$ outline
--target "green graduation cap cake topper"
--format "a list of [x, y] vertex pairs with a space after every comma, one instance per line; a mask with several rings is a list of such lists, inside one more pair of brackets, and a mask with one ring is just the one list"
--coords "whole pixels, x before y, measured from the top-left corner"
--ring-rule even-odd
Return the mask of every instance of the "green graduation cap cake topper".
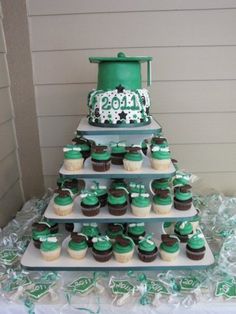
[[151, 83], [151, 70], [150, 63], [153, 57], [143, 56], [131, 57], [127, 57], [123, 52], [119, 52], [116, 57], [90, 57], [89, 59], [91, 63], [98, 63], [99, 65], [98, 76], [97, 89], [106, 91], [115, 89], [119, 86], [129, 90], [134, 90], [142, 88], [141, 79], [141, 63], [147, 62], [147, 85], [149, 86]]

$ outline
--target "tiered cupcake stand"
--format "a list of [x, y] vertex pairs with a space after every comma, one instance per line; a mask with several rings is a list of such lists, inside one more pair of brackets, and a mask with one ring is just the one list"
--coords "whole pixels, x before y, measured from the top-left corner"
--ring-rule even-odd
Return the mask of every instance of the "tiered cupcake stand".
[[[153, 262], [145, 263], [139, 260], [136, 251], [132, 260], [125, 264], [119, 263], [113, 258], [109, 261], [104, 263], [98, 262], [94, 259], [89, 249], [84, 259], [78, 261], [71, 258], [68, 254], [66, 249], [69, 238], [68, 234], [65, 234], [65, 238], [62, 244], [62, 249], [60, 259], [50, 262], [43, 260], [39, 250], [35, 248], [32, 241], [30, 243], [22, 258], [21, 263], [24, 268], [31, 270], [89, 270], [93, 271], [100, 270], [149, 270], [190, 269], [204, 268], [214, 263], [214, 258], [210, 249], [206, 241], [206, 252], [204, 258], [198, 261], [191, 260], [186, 257], [185, 248], [186, 244], [181, 244], [181, 250], [177, 259], [172, 262], [163, 261], [159, 256]], [[74, 200], [74, 211], [69, 215], [64, 217], [56, 215], [53, 210], [53, 198], [50, 202], [44, 214], [46, 219], [59, 223], [73, 223], [78, 224], [97, 222], [102, 229], [104, 223], [119, 223], [144, 222], [146, 227], [146, 232], [152, 232], [155, 234], [154, 239], [159, 246], [160, 241], [160, 237], [163, 232], [163, 222], [180, 221], [190, 220], [198, 213], [193, 205], [188, 211], [182, 211], [172, 208], [170, 214], [166, 215], [158, 215], [152, 212], [146, 217], [137, 217], [133, 215], [130, 208], [124, 216], [115, 216], [111, 215], [106, 207], [100, 209], [100, 213], [96, 216], [91, 217], [87, 217], [82, 214], [80, 207], [80, 195]], [[122, 166], [111, 165], [110, 170], [105, 172], [95, 172], [92, 168], [90, 157], [85, 161], [84, 168], [77, 172], [66, 171], [62, 166], [59, 172], [61, 176], [82, 179], [86, 179], [86, 188], [90, 187], [94, 179], [109, 185], [111, 179], [117, 178], [134, 181], [145, 184], [148, 189], [151, 181], [155, 179], [171, 177], [175, 175], [175, 168], [172, 163], [168, 171], [162, 172], [155, 170], [151, 168], [148, 156], [144, 156], [144, 162], [141, 170], [133, 172], [126, 171]], [[157, 135], [161, 132], [161, 127], [154, 119], [149, 126], [122, 128], [102, 128], [89, 125], [85, 117], [80, 122], [77, 132], [78, 134], [94, 141], [98, 144], [103, 144], [107, 145], [112, 141], [116, 142], [125, 140], [128, 145], [135, 144], [139, 144], [145, 139]]]

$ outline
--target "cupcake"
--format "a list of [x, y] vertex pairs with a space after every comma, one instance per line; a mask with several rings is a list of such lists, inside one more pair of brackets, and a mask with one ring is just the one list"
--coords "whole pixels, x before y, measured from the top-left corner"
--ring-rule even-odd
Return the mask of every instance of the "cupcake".
[[203, 259], [206, 250], [205, 245], [204, 237], [201, 231], [197, 230], [195, 234], [190, 237], [187, 242], [186, 249], [186, 254], [189, 259], [194, 260], [199, 260]]
[[172, 198], [170, 193], [169, 190], [159, 190], [157, 194], [153, 197], [153, 209], [156, 214], [164, 214], [162, 215], [168, 214], [170, 213], [172, 206]]
[[88, 216], [95, 216], [99, 214], [100, 208], [100, 203], [98, 197], [92, 193], [88, 193], [84, 194], [81, 194], [82, 200], [80, 204], [83, 215]]
[[138, 247], [138, 256], [141, 261], [146, 262], [151, 262], [155, 260], [156, 259], [158, 250], [156, 245], [154, 241], [152, 239], [152, 235], [148, 235], [144, 237], [143, 237], [139, 240]]
[[127, 151], [128, 151], [125, 155], [123, 161], [124, 169], [128, 171], [137, 171], [141, 169], [143, 160], [142, 154], [139, 151], [142, 149], [139, 147], [127, 147]]
[[131, 206], [132, 213], [136, 216], [141, 217], [145, 217], [149, 215], [151, 210], [151, 203], [150, 198], [148, 193], [134, 193], [130, 196], [132, 197]]
[[184, 186], [179, 186], [175, 188], [174, 195], [174, 208], [178, 210], [187, 210], [191, 208], [192, 204], [192, 199], [191, 186], [189, 185], [182, 185]]
[[123, 159], [126, 153], [126, 146], [124, 142], [119, 142], [117, 143], [111, 143], [111, 163], [115, 165], [123, 165]]
[[46, 237], [46, 236], [50, 235], [50, 225], [44, 222], [41, 222], [37, 223], [33, 223], [32, 228], [32, 237], [34, 245], [36, 248], [40, 249], [40, 248], [42, 241], [40, 240], [42, 237]]
[[64, 154], [64, 168], [69, 171], [76, 171], [80, 170], [83, 166], [84, 159], [80, 151], [81, 150], [80, 147], [79, 147], [75, 145], [67, 145], [67, 146], [63, 148]]
[[107, 202], [108, 193], [107, 192], [107, 187], [105, 186], [100, 185], [98, 182], [94, 181], [94, 185], [91, 186], [91, 190], [97, 197], [98, 198], [101, 205], [101, 207], [102, 207], [106, 206]]
[[193, 229], [191, 223], [187, 221], [183, 221], [185, 222], [178, 222], [175, 224], [175, 228], [174, 231], [177, 236], [179, 239], [181, 243], [186, 243], [189, 237], [193, 232]]
[[71, 194], [72, 197], [76, 197], [80, 192], [81, 190], [85, 188], [85, 182], [82, 180], [78, 180], [75, 178], [70, 179], [68, 178], [59, 178], [57, 181], [57, 185], [59, 189], [65, 189], [70, 190]]
[[72, 139], [72, 142], [76, 144], [75, 145], [79, 147], [81, 151], [82, 157], [83, 155], [84, 160], [91, 156], [91, 150], [92, 142], [89, 140], [80, 136], [76, 136], [76, 137]]
[[52, 261], [58, 259], [60, 255], [61, 251], [61, 247], [56, 238], [54, 237], [50, 237], [43, 241], [40, 247], [40, 251], [44, 260], [48, 261]]
[[171, 162], [171, 158], [170, 154], [169, 147], [164, 147], [154, 146], [151, 151], [151, 157], [150, 159], [151, 163], [151, 167], [156, 170], [162, 171], [166, 171], [169, 169]]
[[175, 260], [179, 254], [180, 250], [180, 246], [178, 238], [174, 236], [166, 235], [168, 234], [163, 234], [161, 237], [162, 242], [161, 243], [159, 249], [160, 255], [162, 259], [162, 260], [170, 262]]
[[189, 222], [192, 224], [193, 229], [193, 233], [197, 232], [196, 231], [199, 227], [199, 223], [201, 219], [200, 214], [200, 212], [197, 208], [197, 212], [199, 212], [192, 218], [191, 219]]
[[116, 216], [120, 216], [125, 214], [128, 206], [127, 199], [126, 191], [122, 189], [116, 189], [114, 190], [109, 190], [107, 202], [108, 206], [109, 213], [112, 215]]
[[139, 240], [140, 237], [144, 237], [146, 233], [144, 223], [130, 223], [132, 224], [128, 224], [128, 228], [127, 233], [128, 237], [132, 238], [132, 239], [136, 245], [138, 244]]
[[115, 243], [113, 247], [113, 251], [116, 261], [121, 263], [125, 263], [129, 262], [132, 258], [134, 253], [134, 249], [135, 245], [132, 239], [128, 237], [124, 236], [119, 236], [121, 237], [117, 237]]
[[98, 145], [98, 146], [93, 147], [92, 153], [91, 156], [93, 170], [97, 172], [102, 172], [107, 171], [110, 169], [111, 159], [110, 153], [107, 150], [107, 146]]
[[106, 234], [110, 239], [111, 242], [114, 243], [116, 238], [119, 236], [123, 235], [124, 233], [124, 226], [122, 224], [114, 223], [110, 223], [109, 225], [108, 223]]
[[71, 195], [70, 196], [70, 191], [61, 189], [63, 190], [58, 190], [58, 194], [54, 197], [53, 204], [54, 211], [57, 215], [61, 216], [65, 216], [70, 214], [72, 212], [73, 208], [73, 199]]
[[75, 259], [79, 260], [84, 258], [86, 254], [88, 247], [87, 240], [88, 240], [86, 236], [80, 233], [81, 234], [73, 234], [71, 237], [71, 239], [68, 244], [67, 250], [70, 256]]
[[99, 262], [105, 262], [111, 259], [112, 255], [112, 244], [110, 240], [107, 236], [102, 236], [94, 238], [93, 239], [92, 241], [93, 243], [92, 253], [95, 260]]
[[81, 229], [81, 233], [85, 235], [87, 239], [88, 247], [92, 247], [93, 245], [92, 240], [95, 236], [96, 237], [100, 236], [100, 231], [98, 227], [97, 223], [84, 223]]
[[170, 178], [163, 178], [159, 179], [156, 179], [150, 182], [150, 190], [154, 195], [158, 193], [161, 190], [165, 190], [170, 189]]
[[163, 226], [164, 230], [165, 233], [168, 234], [173, 234], [174, 232], [175, 223], [173, 222], [164, 222]]

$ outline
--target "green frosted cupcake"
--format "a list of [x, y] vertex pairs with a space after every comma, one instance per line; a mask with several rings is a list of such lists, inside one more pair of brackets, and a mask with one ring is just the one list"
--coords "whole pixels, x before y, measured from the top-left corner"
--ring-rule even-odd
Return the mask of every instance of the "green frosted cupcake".
[[182, 243], [186, 243], [188, 240], [189, 236], [193, 233], [193, 229], [191, 223], [187, 221], [183, 221], [185, 222], [177, 222], [175, 226], [175, 230], [174, 231], [175, 233], [178, 237]]
[[203, 259], [206, 250], [205, 245], [204, 237], [200, 230], [195, 233], [195, 234], [188, 239], [186, 247], [186, 253], [187, 257], [193, 260], [199, 260]]
[[91, 149], [92, 143], [91, 141], [85, 138], [80, 136], [76, 136], [76, 137], [72, 139], [72, 143], [73, 141], [77, 147], [78, 146], [81, 150], [81, 153], [84, 159], [88, 158], [89, 156], [90, 158], [91, 153]]
[[101, 237], [93, 238], [93, 245], [92, 254], [96, 261], [101, 262], [105, 262], [111, 259], [112, 255], [112, 244], [108, 236], [101, 236]]
[[40, 247], [40, 251], [43, 257], [46, 261], [52, 261], [58, 259], [60, 255], [61, 250], [61, 246], [60, 245], [55, 237], [49, 237], [43, 241]]
[[79, 147], [76, 145], [67, 145], [63, 148], [64, 154], [64, 168], [69, 171], [76, 171], [80, 170], [83, 166], [84, 159], [80, 151], [81, 151], [80, 147]]
[[120, 216], [125, 214], [127, 210], [128, 205], [127, 200], [127, 194], [125, 190], [121, 189], [115, 189], [113, 190], [109, 190], [107, 202], [108, 206], [109, 213], [112, 215], [116, 216]]
[[132, 239], [128, 237], [124, 236], [119, 236], [121, 237], [117, 237], [115, 243], [113, 247], [113, 250], [116, 261], [121, 263], [125, 263], [129, 262], [132, 258], [134, 253], [134, 249], [135, 245]]
[[172, 206], [173, 200], [172, 202], [172, 197], [169, 191], [170, 190], [159, 190], [159, 191], [153, 198], [153, 209], [156, 214], [160, 214], [165, 215], [170, 213]]
[[78, 233], [80, 234], [72, 234], [71, 239], [68, 244], [67, 250], [70, 256], [74, 259], [80, 260], [84, 258], [86, 254], [88, 246], [87, 241], [88, 240], [86, 236], [84, 234]]
[[125, 170], [130, 171], [136, 171], [140, 170], [142, 166], [143, 158], [142, 154], [140, 152], [141, 148], [139, 147], [127, 147], [127, 151], [128, 151], [125, 155], [123, 161], [123, 163]]
[[108, 152], [108, 146], [98, 145], [94, 147], [93, 148], [91, 156], [93, 170], [97, 172], [101, 172], [108, 171], [110, 168], [111, 161], [111, 157], [110, 152]]
[[73, 208], [73, 199], [69, 191], [65, 190], [62, 189], [61, 191], [59, 188], [58, 193], [54, 198], [53, 203], [54, 212], [58, 215], [61, 216], [65, 216], [70, 214], [72, 212]]
[[152, 235], [148, 235], [139, 240], [138, 249], [138, 256], [141, 261], [146, 262], [151, 262], [155, 260], [156, 259], [158, 250], [156, 245], [154, 241], [152, 239]]
[[177, 171], [173, 181], [172, 184], [174, 187], [175, 188], [179, 186], [188, 185], [190, 184], [190, 175], [188, 173], [180, 172], [182, 171]]
[[160, 179], [156, 179], [150, 182], [150, 189], [152, 193], [152, 194], [156, 195], [159, 191], [164, 190], [170, 189], [170, 185], [171, 179], [169, 178], [162, 178]]
[[107, 193], [107, 188], [104, 184], [104, 186], [99, 184], [99, 182], [95, 181], [94, 180], [94, 185], [91, 186], [91, 191], [98, 197], [101, 207], [102, 207], [106, 206], [107, 202], [108, 192]]
[[174, 205], [175, 209], [180, 210], [187, 210], [191, 208], [192, 204], [192, 197], [191, 186], [189, 185], [182, 185], [184, 186], [179, 186], [175, 188]]
[[162, 241], [160, 245], [159, 250], [161, 258], [165, 261], [169, 261], [170, 262], [175, 260], [179, 254], [180, 250], [180, 246], [179, 241], [177, 237], [165, 234], [164, 233], [161, 237]]
[[151, 210], [151, 201], [148, 193], [143, 193], [135, 195], [133, 195], [136, 193], [134, 193], [132, 194], [131, 195], [132, 199], [131, 203], [131, 207], [132, 213], [136, 216], [141, 217], [145, 217], [149, 215]]
[[170, 151], [168, 146], [166, 147], [154, 146], [151, 151], [151, 157], [150, 159], [152, 168], [159, 171], [168, 171], [171, 163], [171, 158]]
[[111, 163], [115, 165], [123, 165], [123, 159], [126, 153], [126, 146], [124, 142], [119, 142], [117, 143], [111, 143]]
[[95, 237], [101, 236], [99, 235], [101, 234], [99, 229], [97, 223], [84, 223], [81, 229], [81, 233], [85, 235], [87, 238], [87, 242], [89, 247], [93, 247], [91, 246], [93, 245], [92, 240]]
[[100, 203], [98, 197], [92, 193], [84, 193], [86, 194], [81, 194], [82, 200], [80, 204], [82, 212], [85, 216], [89, 216], [89, 217], [98, 215], [100, 210]]
[[48, 224], [46, 223], [38, 222], [40, 223], [34, 223], [32, 226], [32, 237], [34, 245], [36, 248], [40, 249], [41, 243], [42, 243], [41, 238], [44, 237], [49, 236], [50, 234], [50, 228]]

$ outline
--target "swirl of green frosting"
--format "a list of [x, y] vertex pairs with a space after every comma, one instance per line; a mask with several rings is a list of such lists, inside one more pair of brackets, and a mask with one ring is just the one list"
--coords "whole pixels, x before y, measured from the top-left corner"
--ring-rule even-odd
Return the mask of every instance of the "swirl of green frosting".
[[116, 241], [113, 247], [113, 250], [118, 253], [126, 253], [130, 252], [134, 249], [134, 245], [132, 241], [129, 241], [129, 244], [127, 246], [123, 246], [121, 245], [117, 242]]
[[[66, 152], [64, 152], [64, 159], [79, 159], [83, 158], [81, 153], [80, 151], [72, 150], [72, 149]], [[72, 146], [72, 145], [68, 145], [68, 148], [71, 148]], [[78, 147], [80, 146], [74, 145], [73, 146], [74, 147]]]
[[191, 191], [187, 192], [181, 192], [181, 190], [177, 188], [175, 192], [175, 198], [180, 201], [186, 201], [192, 198], [192, 194]]
[[156, 245], [154, 241], [150, 240], [147, 240], [145, 239], [143, 240], [139, 243], [138, 248], [143, 251], [149, 252], [153, 251], [156, 247]]
[[97, 196], [102, 196], [106, 194], [107, 193], [107, 189], [105, 188], [99, 188], [98, 186], [98, 188], [94, 186], [93, 187], [92, 185], [91, 190], [97, 194]]
[[133, 198], [132, 201], [132, 205], [139, 207], [145, 207], [150, 205], [151, 203], [150, 198], [148, 197], [144, 197], [140, 195], [138, 196]]
[[166, 197], [165, 198], [158, 195], [156, 195], [153, 197], [153, 201], [155, 204], [162, 205], [170, 205], [172, 202], [172, 197], [170, 195]]
[[113, 231], [108, 229], [106, 232], [107, 236], [112, 239], [113, 239], [117, 236], [119, 235], [123, 235], [123, 228], [121, 228], [121, 229], [117, 231]]
[[106, 251], [110, 249], [112, 246], [112, 242], [111, 244], [110, 240], [105, 240], [103, 241], [98, 241], [94, 243], [93, 244], [93, 248], [97, 250], [98, 251]]
[[175, 178], [173, 181], [173, 186], [178, 186], [176, 185], [180, 186], [184, 185], [189, 184], [190, 180], [186, 178], [180, 177], [182, 178]]
[[111, 149], [111, 153], [125, 153], [126, 151], [126, 150], [125, 146], [113, 146]]
[[87, 225], [89, 226], [83, 226], [81, 230], [81, 234], [82, 233], [89, 237], [95, 237], [99, 235], [99, 229], [98, 227]]
[[190, 248], [195, 249], [199, 249], [204, 247], [205, 246], [205, 242], [202, 236], [200, 235], [202, 234], [197, 234], [197, 233], [192, 236], [192, 237], [188, 239], [187, 244]]
[[193, 231], [192, 224], [190, 222], [186, 222], [182, 223], [183, 222], [177, 222], [175, 226], [175, 231], [176, 231], [181, 235], [187, 235], [192, 233]]
[[73, 239], [69, 241], [68, 246], [70, 249], [75, 250], [77, 251], [86, 249], [88, 246], [86, 240], [83, 241], [79, 243], [74, 241], [73, 240]]
[[141, 235], [145, 232], [145, 228], [144, 225], [138, 225], [130, 226], [129, 224], [128, 228], [128, 232], [131, 234], [136, 235]]
[[167, 246], [166, 244], [162, 242], [160, 246], [160, 250], [161, 249], [166, 252], [169, 253], [173, 253], [177, 252], [180, 248], [179, 242], [177, 242], [171, 246]]
[[69, 195], [68, 195], [64, 197], [63, 197], [59, 195], [57, 195], [54, 199], [54, 203], [60, 206], [65, 206], [73, 203], [73, 200], [71, 196]]
[[47, 228], [43, 229], [45, 230], [39, 231], [35, 229], [32, 230], [32, 235], [33, 239], [38, 240], [42, 237], [45, 236], [49, 235], [50, 234], [50, 230], [47, 226]]
[[94, 206], [98, 204], [99, 202], [98, 198], [96, 196], [92, 195], [87, 195], [87, 196], [83, 198], [81, 203], [88, 206]]
[[169, 187], [169, 180], [167, 179], [165, 180], [155, 180], [151, 183], [152, 187], [152, 189], [168, 189]]
[[89, 145], [84, 143], [85, 144], [80, 144], [76, 145], [82, 150], [80, 151], [89, 151], [90, 150], [90, 146]]
[[118, 196], [114, 196], [111, 194], [109, 194], [108, 197], [107, 202], [112, 205], [120, 205], [125, 204], [127, 200], [125, 195]]
[[106, 161], [110, 159], [111, 157], [110, 153], [107, 151], [103, 151], [101, 152], [94, 152], [91, 154], [91, 158], [95, 160], [102, 161]]
[[151, 156], [154, 159], [163, 160], [172, 158], [170, 156], [170, 152], [166, 151], [168, 152], [164, 151], [152, 151]]
[[142, 161], [143, 159], [142, 154], [138, 152], [129, 152], [127, 153], [126, 153], [124, 157], [126, 160], [135, 161]]
[[60, 246], [58, 242], [53, 242], [46, 241], [42, 242], [42, 243], [40, 247], [41, 250], [46, 252], [55, 250], [59, 248]]

